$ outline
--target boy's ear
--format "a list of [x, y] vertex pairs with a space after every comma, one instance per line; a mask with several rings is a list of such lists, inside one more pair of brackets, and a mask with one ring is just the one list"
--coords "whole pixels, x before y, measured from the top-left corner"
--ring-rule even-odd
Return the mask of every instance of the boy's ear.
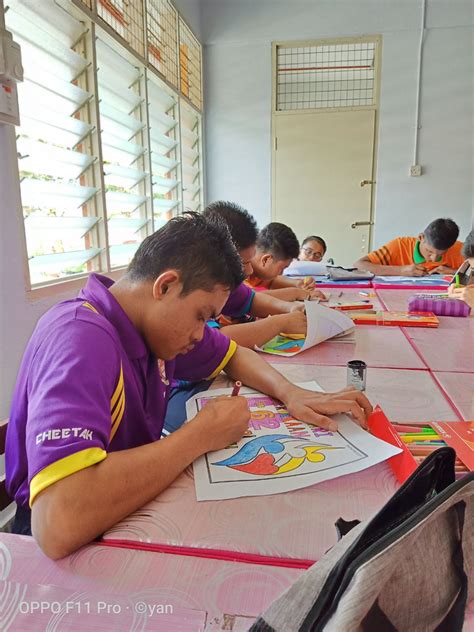
[[420, 241], [424, 241], [425, 239], [424, 233], [420, 233], [418, 236], [418, 240]]
[[273, 257], [270, 253], [266, 253], [261, 256], [261, 262], [262, 266], [266, 266], [266, 265], [270, 264]]
[[153, 284], [152, 292], [154, 300], [161, 300], [168, 294], [176, 294], [177, 296], [181, 293], [182, 285], [179, 273], [177, 270], [167, 270], [158, 276]]

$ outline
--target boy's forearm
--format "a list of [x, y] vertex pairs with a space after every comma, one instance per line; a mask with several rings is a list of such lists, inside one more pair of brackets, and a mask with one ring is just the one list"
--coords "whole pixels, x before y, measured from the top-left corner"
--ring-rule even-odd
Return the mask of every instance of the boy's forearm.
[[261, 346], [283, 331], [284, 331], [287, 315], [281, 314], [260, 319], [254, 322], [226, 326], [221, 329], [221, 333], [227, 337], [232, 339], [240, 346], [252, 349], [256, 346]]
[[260, 318], [264, 318], [269, 315], [289, 313], [291, 311], [292, 305], [290, 302], [281, 300], [271, 296], [263, 292], [257, 292], [253, 300], [251, 310], [252, 315]]
[[389, 276], [396, 276], [400, 275], [401, 270], [401, 266], [396, 266], [375, 264], [367, 260], [361, 259], [354, 263], [354, 267], [358, 268], [358, 269], [371, 272], [376, 275]]
[[293, 288], [297, 288], [298, 286], [297, 281], [293, 280], [281, 275], [279, 275], [272, 280], [269, 286], [270, 289]]
[[191, 423], [166, 438], [141, 447], [110, 453], [104, 461], [73, 474], [53, 484], [38, 495], [32, 506], [32, 531], [40, 546], [48, 556], [57, 559], [71, 553], [91, 541], [125, 517], [154, 498], [169, 485], [185, 468], [206, 451], [205, 438], [201, 435], [199, 425]]
[[[287, 301], [292, 302], [298, 299], [298, 295], [302, 293], [300, 289], [296, 287], [281, 287], [283, 288], [264, 290], [263, 292], [268, 295], [283, 301]], [[306, 291], [306, 295], [308, 294]]]

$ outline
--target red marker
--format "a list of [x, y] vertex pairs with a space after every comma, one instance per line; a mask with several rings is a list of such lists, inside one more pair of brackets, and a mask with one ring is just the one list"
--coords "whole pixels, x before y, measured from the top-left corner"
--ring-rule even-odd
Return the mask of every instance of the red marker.
[[238, 396], [240, 391], [240, 389], [242, 386], [242, 382], [240, 381], [236, 381], [232, 391], [231, 396]]

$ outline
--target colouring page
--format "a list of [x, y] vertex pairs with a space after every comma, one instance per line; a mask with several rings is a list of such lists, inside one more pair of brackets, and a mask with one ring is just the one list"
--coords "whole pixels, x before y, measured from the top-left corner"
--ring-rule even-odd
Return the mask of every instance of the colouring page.
[[351, 319], [339, 311], [324, 306], [319, 303], [312, 301], [305, 301], [305, 307], [307, 319], [307, 333], [305, 338], [297, 339], [280, 335], [273, 338], [261, 347], [257, 347], [258, 350], [275, 355], [282, 355], [290, 357], [333, 337], [343, 335], [354, 330], [354, 324]]
[[[297, 420], [290, 416], [282, 404], [265, 395], [249, 389], [242, 389], [240, 393], [247, 398], [251, 414], [248, 432], [240, 441], [221, 450], [205, 454], [194, 463], [194, 474], [197, 500], [214, 500], [274, 494], [302, 488], [327, 480], [362, 470], [398, 454], [400, 449], [376, 438], [362, 429], [345, 415], [337, 415], [338, 431], [332, 432]], [[190, 420], [212, 399], [224, 395], [230, 395], [232, 389], [215, 389], [195, 396], [187, 402], [187, 415]], [[313, 390], [322, 390], [315, 382], [300, 385]]]

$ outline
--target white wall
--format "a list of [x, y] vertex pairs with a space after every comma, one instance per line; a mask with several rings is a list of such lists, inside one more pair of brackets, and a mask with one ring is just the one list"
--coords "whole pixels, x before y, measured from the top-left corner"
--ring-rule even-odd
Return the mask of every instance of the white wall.
[[470, 230], [473, 204], [472, 175], [473, 102], [473, 0], [428, 0], [422, 90], [420, 144], [419, 160], [426, 173], [418, 179], [407, 176], [413, 158], [415, 111], [416, 65], [421, 14], [421, 0], [212, 0], [202, 0], [202, 34], [205, 44], [207, 197], [209, 201], [221, 198], [237, 200], [254, 213], [261, 225], [271, 220], [271, 41], [377, 34], [382, 34], [382, 74], [378, 160], [377, 166], [375, 247], [398, 234], [418, 233], [432, 218], [451, 215], [459, 224], [463, 235]]
[[24, 274], [24, 260], [22, 241], [21, 211], [14, 128], [10, 126], [0, 124], [0, 295], [1, 299], [0, 320], [0, 419], [7, 416], [17, 371], [26, 343], [39, 317], [52, 305], [58, 301], [76, 294], [76, 291], [36, 301], [27, 298]]
[[[27, 295], [24, 277], [24, 267], [22, 238], [21, 211], [14, 128], [0, 124], [0, 314], [0, 418], [6, 417], [8, 413], [13, 389], [19, 365], [25, 346], [38, 319], [51, 306], [57, 302], [77, 295], [77, 288], [62, 293], [38, 300]], [[194, 0], [175, 0], [174, 4], [199, 39], [201, 35], [199, 2]], [[0, 0], [0, 27], [3, 23], [2, 0]]]
[[[473, 204], [472, 179], [472, 25], [472, 3], [468, 0], [429, 0], [424, 86], [423, 125], [421, 136], [421, 162], [427, 167], [427, 176], [410, 180], [405, 174], [411, 162], [416, 48], [418, 35], [415, 27], [419, 19], [419, 3], [414, 0], [306, 0], [204, 0], [201, 8], [198, 0], [175, 0], [175, 4], [196, 34], [209, 42], [205, 50], [205, 65], [207, 112], [206, 139], [207, 143], [208, 199], [226, 198], [238, 200], [254, 213], [262, 225], [270, 219], [270, 191], [271, 41], [368, 33], [383, 33], [383, 74], [377, 207], [377, 243], [383, 241], [396, 232], [412, 232], [432, 217], [449, 212], [458, 219], [465, 233], [470, 227]], [[26, 343], [39, 317], [55, 302], [76, 294], [74, 289], [62, 295], [34, 301], [26, 296], [23, 269], [21, 213], [13, 128], [0, 125], [0, 417], [7, 415], [18, 366]]]
[[201, 11], [200, 0], [172, 0], [175, 7], [191, 29], [196, 37], [202, 42], [201, 19]]

